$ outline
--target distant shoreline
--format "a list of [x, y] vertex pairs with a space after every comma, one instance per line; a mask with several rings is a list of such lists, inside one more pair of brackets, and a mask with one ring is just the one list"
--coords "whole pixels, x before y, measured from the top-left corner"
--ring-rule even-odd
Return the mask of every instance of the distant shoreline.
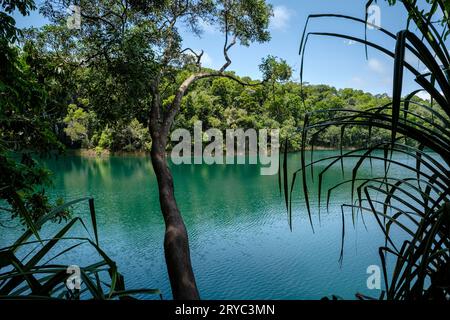
[[[81, 148], [79, 149], [66, 149], [65, 155], [69, 155], [78, 156], [92, 158], [103, 158], [113, 156], [132, 156], [139, 157], [150, 156], [150, 151], [112, 151], [104, 150], [99, 152], [94, 149], [87, 149]], [[341, 149], [336, 147], [315, 146], [313, 151], [338, 151]], [[343, 150], [356, 150], [358, 147], [343, 147]], [[296, 150], [294, 151], [290, 151], [287, 153], [297, 153], [301, 150]], [[313, 148], [307, 146], [306, 150], [309, 151]]]

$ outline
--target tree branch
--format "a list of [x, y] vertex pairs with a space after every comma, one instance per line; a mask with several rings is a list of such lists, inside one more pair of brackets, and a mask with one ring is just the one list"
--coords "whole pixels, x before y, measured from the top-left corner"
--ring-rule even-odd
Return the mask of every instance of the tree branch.
[[201, 79], [216, 77], [228, 78], [244, 86], [258, 86], [264, 84], [266, 80], [255, 83], [249, 83], [241, 80], [233, 75], [224, 73], [220, 71], [216, 72], [202, 72], [194, 74], [189, 77], [181, 84], [176, 93], [173, 101], [169, 109], [164, 116], [164, 120], [162, 129], [164, 135], [168, 135], [169, 132], [175, 118], [180, 108], [182, 99], [186, 93], [188, 89], [192, 84]]
[[226, 61], [224, 65], [220, 68], [219, 72], [224, 72], [232, 62], [230, 58], [229, 57], [228, 52], [236, 43], [237, 38], [235, 34], [230, 44], [228, 44], [228, 35], [229, 31], [228, 20], [228, 10], [224, 10], [224, 21], [225, 25], [224, 29], [225, 33], [225, 40], [223, 48], [223, 53]]
[[201, 66], [201, 59], [204, 53], [203, 49], [199, 54], [194, 51], [194, 50], [190, 48], [186, 48], [181, 51], [180, 50], [180, 54], [182, 54], [187, 51], [191, 52], [196, 58], [196, 65], [199, 69]]
[[94, 21], [99, 21], [103, 22], [111, 27], [112, 30], [116, 30], [116, 26], [108, 20], [104, 18], [108, 15], [100, 16], [91, 16], [84, 14], [81, 10], [80, 12], [80, 16], [83, 18]]
[[227, 45], [227, 43], [225, 43], [224, 49], [223, 51], [226, 62], [225, 63], [220, 69], [219, 71], [222, 72], [224, 72], [232, 62], [230, 58], [229, 57], [228, 52], [232, 46], [234, 46], [236, 43], [236, 37], [235, 35], [231, 43]]

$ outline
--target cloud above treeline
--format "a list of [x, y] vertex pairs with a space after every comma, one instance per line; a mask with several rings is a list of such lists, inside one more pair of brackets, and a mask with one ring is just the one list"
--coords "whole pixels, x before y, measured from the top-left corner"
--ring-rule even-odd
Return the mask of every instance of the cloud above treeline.
[[286, 30], [293, 15], [293, 11], [289, 10], [287, 7], [283, 6], [275, 6], [273, 9], [273, 16], [271, 19], [271, 28], [278, 30]]

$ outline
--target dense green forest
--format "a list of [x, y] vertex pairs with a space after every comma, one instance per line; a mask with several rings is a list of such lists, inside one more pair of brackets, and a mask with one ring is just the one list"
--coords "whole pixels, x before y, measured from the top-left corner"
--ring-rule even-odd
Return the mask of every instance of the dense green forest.
[[[41, 117], [41, 128], [47, 130], [46, 138], [53, 139], [53, 145], [94, 150], [98, 153], [109, 151], [150, 151], [152, 142], [149, 130], [149, 114], [147, 107], [151, 99], [149, 84], [149, 75], [154, 67], [147, 59], [146, 46], [139, 43], [145, 35], [142, 30], [132, 31], [116, 44], [118, 53], [113, 58], [98, 59], [99, 52], [85, 53], [93, 44], [81, 46], [76, 36], [78, 30], [67, 29], [63, 21], [40, 28], [19, 30], [12, 27], [13, 33], [5, 35], [3, 41], [12, 44], [3, 46], [4, 62], [2, 68], [15, 72], [9, 74], [2, 72], [2, 76], [18, 76], [22, 82], [2, 79], [2, 99], [26, 99], [26, 101], [8, 101], [4, 106], [40, 105], [29, 112]], [[289, 150], [296, 151], [300, 149], [301, 135], [293, 133], [302, 126], [305, 113], [323, 110], [314, 117], [330, 119], [337, 109], [365, 110], [389, 103], [390, 97], [386, 94], [375, 95], [351, 88], [339, 89], [325, 85], [315, 85], [294, 81], [295, 71], [281, 58], [269, 56], [259, 63], [263, 81], [237, 76], [232, 72], [224, 71], [229, 77], [212, 77], [198, 80], [191, 86], [182, 99], [180, 111], [171, 129], [182, 128], [192, 130], [194, 123], [200, 119], [203, 123], [203, 129], [216, 128], [223, 130], [227, 128], [279, 128], [281, 140], [289, 139]], [[367, 144], [369, 134], [367, 129], [359, 126], [348, 126], [344, 136], [339, 128], [332, 126], [315, 137], [314, 145], [325, 147], [359, 147]], [[199, 67], [195, 52], [189, 52], [177, 58], [177, 64], [171, 67], [161, 98], [166, 109], [173, 101], [175, 84], [181, 82]], [[390, 135], [385, 130], [374, 128], [371, 137], [372, 141], [381, 141]], [[412, 112], [417, 111], [418, 118], [430, 116], [411, 103]], [[413, 101], [424, 104], [429, 103], [414, 96]], [[215, 70], [200, 68], [206, 73]], [[6, 115], [12, 111], [5, 107]]]
[[[82, 148], [91, 149], [99, 153], [106, 151], [151, 151], [151, 139], [148, 129], [148, 116], [145, 112], [145, 96], [139, 97], [126, 80], [128, 78], [117, 77], [116, 70], [98, 67], [79, 67], [76, 62], [55, 55], [55, 51], [49, 51], [46, 45], [53, 39], [65, 36], [60, 29], [54, 26], [48, 26], [40, 30], [27, 30], [27, 36], [21, 42], [21, 46], [14, 49], [17, 55], [18, 67], [21, 72], [32, 74], [34, 83], [43, 85], [47, 106], [46, 116], [54, 126], [50, 128], [56, 135], [58, 140], [70, 148]], [[301, 126], [305, 113], [318, 110], [343, 109], [365, 110], [388, 103], [390, 99], [387, 94], [379, 94], [375, 95], [351, 88], [339, 89], [325, 85], [300, 84], [290, 79], [292, 71], [288, 65], [288, 75], [286, 81], [261, 81], [233, 75], [244, 83], [251, 83], [253, 86], [247, 86], [228, 78], [213, 78], [200, 80], [192, 87], [183, 99], [180, 114], [176, 119], [173, 128], [186, 128], [192, 130], [195, 122], [201, 120], [204, 129], [215, 128], [222, 130], [229, 128], [280, 128], [280, 139], [289, 139], [289, 148], [294, 151], [299, 150], [301, 136], [292, 134]], [[368, 130], [360, 127], [348, 127], [341, 143], [345, 146], [360, 147], [367, 142]], [[316, 145], [324, 147], [337, 147], [340, 143], [340, 128], [331, 127], [317, 136]], [[390, 135], [385, 131], [375, 128], [372, 134], [373, 141], [381, 141]], [[181, 68], [175, 71], [174, 77], [185, 78], [189, 71]], [[261, 62], [260, 68], [263, 72], [267, 60], [286, 62], [273, 56]], [[320, 115], [324, 120], [333, 116], [334, 110]], [[173, 99], [173, 95], [168, 95], [164, 98], [169, 102]], [[413, 97], [417, 102], [428, 103], [419, 98]]]

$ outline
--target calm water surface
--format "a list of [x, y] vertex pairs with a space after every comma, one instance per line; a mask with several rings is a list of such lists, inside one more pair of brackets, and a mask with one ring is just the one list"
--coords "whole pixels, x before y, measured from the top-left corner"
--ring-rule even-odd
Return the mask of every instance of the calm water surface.
[[[353, 227], [350, 212], [345, 213], [346, 236], [343, 264], [338, 263], [342, 231], [341, 204], [349, 202], [350, 186], [337, 189], [331, 202], [329, 214], [323, 206], [319, 221], [316, 191], [311, 191], [314, 231], [310, 226], [299, 185], [294, 196], [293, 231], [289, 229], [284, 201], [278, 193], [277, 176], [261, 176], [258, 165], [172, 165], [177, 200], [189, 232], [192, 261], [202, 299], [319, 299], [326, 295], [335, 294], [351, 300], [357, 291], [378, 297], [379, 291], [366, 289], [367, 266], [380, 264], [377, 248], [385, 242], [371, 215], [366, 216], [367, 230], [359, 220]], [[113, 157], [102, 159], [68, 156], [53, 160], [46, 160], [45, 165], [54, 172], [54, 185], [48, 192], [52, 197], [61, 196], [68, 200], [88, 195], [95, 197], [101, 247], [117, 262], [129, 288], [160, 288], [165, 299], [172, 298], [164, 260], [163, 249], [164, 226], [159, 207], [157, 187], [150, 161], [147, 157]], [[67, 264], [85, 265], [96, 260], [89, 250], [79, 250], [64, 258]], [[329, 187], [342, 180], [341, 168], [337, 166], [325, 176], [324, 187]], [[368, 165], [361, 170], [362, 175], [374, 175], [382, 171], [383, 163], [374, 164], [373, 173]], [[289, 154], [290, 169], [298, 168], [299, 155]], [[87, 205], [80, 205], [74, 210], [88, 221]], [[333, 155], [331, 151], [316, 151], [315, 158]], [[8, 243], [10, 233], [1, 233], [0, 244]], [[394, 173], [401, 176], [403, 172], [397, 169]], [[405, 157], [401, 161], [415, 163]], [[344, 164], [350, 169], [351, 162]], [[316, 167], [316, 172], [325, 165]]]

